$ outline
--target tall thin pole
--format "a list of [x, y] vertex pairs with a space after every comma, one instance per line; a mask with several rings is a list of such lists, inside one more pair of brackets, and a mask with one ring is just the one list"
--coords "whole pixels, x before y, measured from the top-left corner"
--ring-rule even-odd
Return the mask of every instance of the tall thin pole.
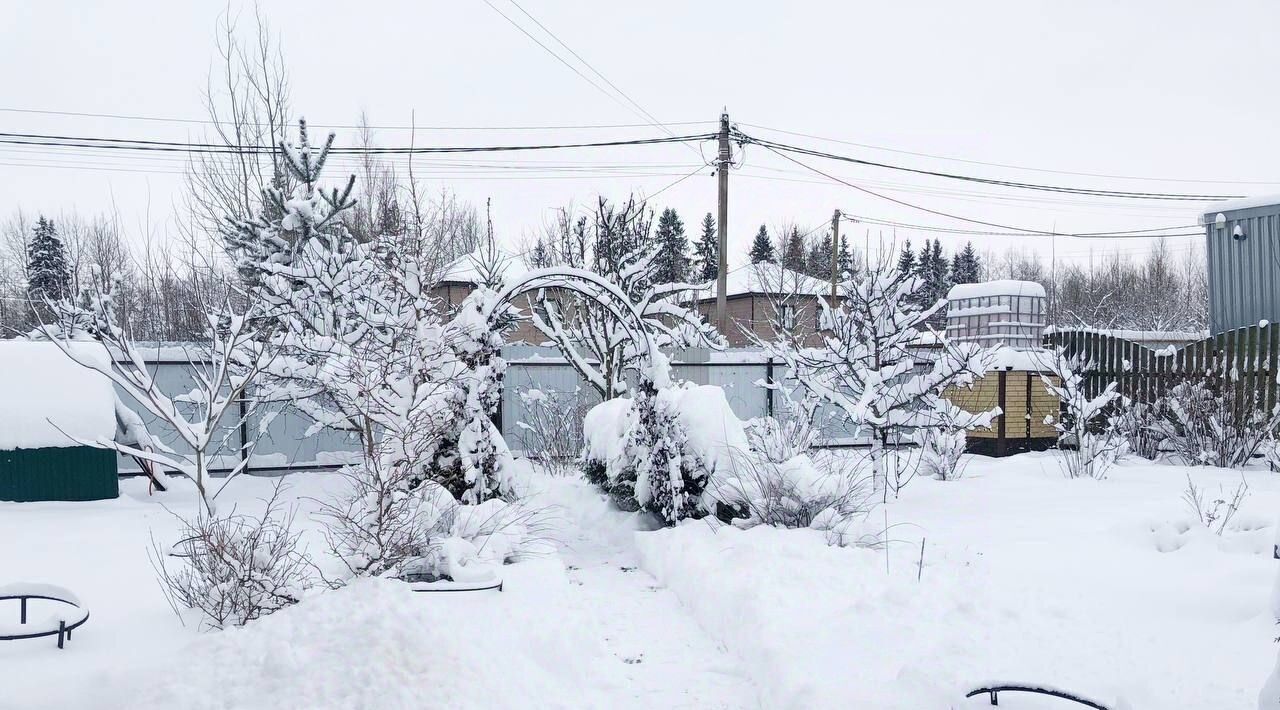
[[832, 222], [831, 265], [831, 306], [836, 308], [838, 296], [839, 264], [839, 247], [840, 243], [839, 232], [839, 227], [841, 216], [841, 211], [837, 209], [833, 212]]
[[727, 237], [729, 169], [731, 160], [730, 145], [730, 127], [729, 116], [726, 109], [720, 116], [719, 149], [717, 164], [718, 190], [718, 211], [717, 220], [718, 254], [716, 312], [716, 325], [721, 334], [728, 334], [727, 291]]

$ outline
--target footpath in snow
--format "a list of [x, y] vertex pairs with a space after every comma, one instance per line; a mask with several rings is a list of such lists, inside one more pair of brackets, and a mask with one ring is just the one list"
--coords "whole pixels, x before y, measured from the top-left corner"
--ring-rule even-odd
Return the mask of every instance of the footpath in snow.
[[[554, 507], [549, 534], [563, 545], [560, 556], [504, 567], [505, 591], [470, 594], [414, 594], [398, 581], [362, 580], [340, 590], [320, 593], [295, 606], [239, 629], [205, 633], [180, 625], [161, 595], [146, 555], [152, 540], [171, 537], [174, 519], [133, 481], [119, 500], [92, 503], [0, 504], [0, 582], [22, 580], [62, 584], [76, 590], [93, 615], [63, 652], [51, 642], [0, 643], [0, 710], [78, 708], [287, 710], [437, 708], [759, 708], [754, 684], [699, 627], [674, 595], [637, 566], [634, 517], [609, 510], [601, 496], [580, 480], [538, 478], [536, 495]], [[322, 496], [329, 481], [319, 474], [291, 476], [290, 495], [298, 500], [300, 525], [309, 519], [309, 498]], [[268, 490], [269, 480], [246, 478], [235, 483], [236, 504], [247, 510]], [[306, 530], [313, 553], [324, 548], [317, 530]]]

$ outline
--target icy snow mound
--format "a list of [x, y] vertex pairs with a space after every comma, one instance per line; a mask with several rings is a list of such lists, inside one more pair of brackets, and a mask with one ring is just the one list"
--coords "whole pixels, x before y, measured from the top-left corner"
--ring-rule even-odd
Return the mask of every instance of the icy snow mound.
[[[106, 377], [78, 364], [51, 342], [0, 341], [0, 450], [80, 446], [82, 441], [112, 440], [116, 432], [114, 388]], [[104, 365], [109, 361], [107, 352], [99, 343], [70, 343], [77, 356]]]
[[503, 571], [508, 591], [448, 594], [415, 594], [403, 582], [363, 578], [340, 590], [326, 592], [244, 627], [203, 635], [177, 654], [191, 673], [131, 674], [136, 687], [121, 689], [128, 702], [110, 707], [262, 710], [338, 708], [353, 709], [536, 707], [545, 708], [605, 707], [604, 699], [592, 695], [591, 680], [600, 675], [598, 642], [574, 629], [565, 576], [557, 561], [540, 561], [507, 566]]

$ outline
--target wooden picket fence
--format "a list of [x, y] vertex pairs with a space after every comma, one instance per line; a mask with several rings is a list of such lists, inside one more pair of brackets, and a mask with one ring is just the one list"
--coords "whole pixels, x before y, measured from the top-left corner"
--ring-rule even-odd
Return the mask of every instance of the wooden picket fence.
[[1207, 380], [1217, 385], [1236, 388], [1234, 401], [1271, 412], [1277, 401], [1277, 362], [1280, 357], [1280, 326], [1267, 323], [1229, 331], [1179, 347], [1172, 346], [1158, 350], [1106, 334], [1084, 331], [1053, 333], [1045, 337], [1046, 347], [1063, 347], [1067, 355], [1081, 354], [1094, 366], [1086, 376], [1086, 390], [1093, 396], [1114, 380], [1121, 393], [1137, 402], [1153, 402], [1182, 382]]

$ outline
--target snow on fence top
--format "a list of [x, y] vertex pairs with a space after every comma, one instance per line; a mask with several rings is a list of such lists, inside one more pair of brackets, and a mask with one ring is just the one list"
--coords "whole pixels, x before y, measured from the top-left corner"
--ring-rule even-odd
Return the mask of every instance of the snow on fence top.
[[[81, 442], [114, 438], [116, 429], [114, 388], [107, 378], [75, 363], [52, 342], [0, 341], [0, 450], [80, 446]], [[72, 344], [78, 354], [108, 362], [108, 354], [100, 344], [86, 342]]]
[[969, 284], [962, 284], [954, 286], [950, 289], [947, 296], [948, 300], [957, 300], [996, 296], [1025, 296], [1045, 298], [1046, 294], [1043, 286], [1037, 282], [1014, 280], [998, 280]]

